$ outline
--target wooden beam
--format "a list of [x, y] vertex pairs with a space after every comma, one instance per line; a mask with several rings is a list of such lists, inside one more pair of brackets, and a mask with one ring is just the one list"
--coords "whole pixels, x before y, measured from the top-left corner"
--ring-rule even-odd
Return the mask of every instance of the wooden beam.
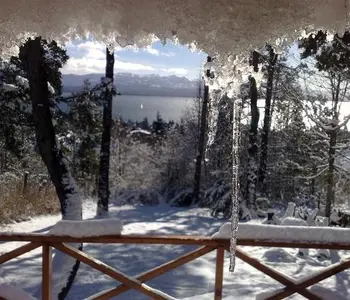
[[[52, 236], [44, 234], [37, 234], [33, 233], [29, 234], [19, 233], [17, 234], [13, 233], [9, 234], [5, 233], [0, 233], [0, 241], [22, 241], [42, 243], [96, 243], [107, 244], [142, 244], [185, 245], [204, 245], [217, 247], [224, 247], [229, 246], [229, 239], [212, 239], [211, 237], [203, 236], [176, 235], [162, 236], [127, 235], [110, 235], [102, 236], [82, 237], [60, 236]], [[317, 242], [295, 241], [262, 240], [243, 239], [238, 239], [238, 245], [243, 246], [258, 246], [269, 247], [292, 248], [328, 249], [333, 250], [350, 250], [350, 243], [331, 243]]]
[[[326, 270], [321, 271], [313, 277], [309, 278], [304, 281], [300, 282], [297, 286], [301, 288], [306, 288], [310, 286], [320, 282], [332, 276], [345, 270], [350, 268], [350, 260], [349, 260], [342, 262], [338, 263], [326, 268]], [[278, 293], [273, 297], [267, 298], [270, 299], [282, 299], [288, 297], [294, 293], [293, 291], [286, 289], [283, 290]]]
[[147, 285], [142, 283], [136, 279], [122, 273], [100, 261], [90, 256], [83, 252], [68, 245], [58, 244], [51, 245], [58, 250], [72, 257], [109, 276], [114, 279], [123, 283], [131, 288], [131, 289], [135, 289], [150, 297], [156, 300], [165, 300], [168, 299], [159, 294], [152, 288]]
[[215, 294], [214, 299], [217, 300], [221, 300], [222, 298], [223, 278], [224, 257], [224, 255], [225, 249], [221, 247], [217, 249], [216, 266], [215, 288]]
[[0, 256], [0, 264], [2, 264], [8, 261], [26, 253], [35, 249], [41, 246], [41, 244], [40, 243], [36, 243], [32, 242], [24, 245], [15, 249]]
[[39, 234], [13, 234], [9, 235], [5, 234], [0, 234], [0, 241], [26, 241], [46, 243], [99, 243], [103, 244], [107, 243], [114, 244], [147, 244], [182, 245], [206, 245], [215, 247], [229, 245], [229, 240], [221, 239], [212, 239], [211, 237], [201, 236], [174, 235], [164, 236], [127, 235], [108, 235], [104, 236], [82, 237], [60, 236], [54, 236]]
[[52, 249], [50, 245], [44, 244], [42, 248], [42, 299], [49, 300], [51, 300], [52, 286]]
[[[204, 246], [183, 255], [182, 256], [171, 261], [163, 264], [144, 273], [137, 276], [137, 281], [144, 282], [155, 278], [167, 272], [187, 263], [212, 251], [216, 249], [208, 246]], [[125, 283], [119, 286], [99, 293], [89, 297], [87, 300], [107, 300], [111, 298], [119, 295], [131, 289]]]
[[[251, 257], [239, 249], [236, 249], [236, 256], [242, 260], [260, 271], [284, 285], [289, 289], [293, 291], [293, 293], [297, 292], [308, 299], [315, 300], [322, 300], [322, 298], [316, 295], [295, 283], [292, 279], [285, 275], [261, 263], [256, 259]], [[275, 299], [283, 299], [283, 297]]]

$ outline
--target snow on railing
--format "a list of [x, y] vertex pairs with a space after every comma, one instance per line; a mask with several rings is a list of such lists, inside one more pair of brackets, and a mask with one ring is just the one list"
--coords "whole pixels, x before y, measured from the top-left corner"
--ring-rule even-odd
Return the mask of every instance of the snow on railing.
[[[292, 242], [300, 242], [335, 243], [339, 243], [346, 244], [350, 243], [350, 229], [345, 228], [323, 227], [315, 227], [307, 226], [309, 227], [269, 225], [249, 224], [239, 224], [238, 231], [238, 239], [245, 240], [270, 240]], [[217, 239], [229, 239], [231, 234], [231, 223], [226, 223], [220, 227], [218, 232], [213, 235], [212, 238]]]
[[53, 227], [49, 232], [48, 235], [59, 236], [82, 237], [91, 237], [107, 235], [121, 235], [123, 227], [122, 221], [118, 219], [92, 219], [90, 220], [82, 220], [76, 221], [66, 220], [62, 220], [57, 223]]

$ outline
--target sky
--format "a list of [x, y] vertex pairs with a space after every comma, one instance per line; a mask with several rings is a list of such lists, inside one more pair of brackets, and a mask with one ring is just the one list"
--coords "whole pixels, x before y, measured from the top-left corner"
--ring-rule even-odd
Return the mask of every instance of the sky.
[[[127, 48], [119, 48], [115, 50], [115, 72], [126, 72], [138, 74], [157, 74], [165, 76], [170, 75], [184, 76], [190, 79], [195, 79], [199, 77], [200, 70], [203, 63], [206, 58], [206, 54], [202, 52], [192, 52], [185, 46], [177, 45], [169, 41], [164, 47], [161, 42], [156, 42], [151, 46], [139, 49]], [[90, 40], [83, 41], [77, 40], [66, 45], [67, 52], [70, 58], [62, 71], [65, 74], [74, 74], [105, 73], [105, 45], [101, 43], [96, 43]]]

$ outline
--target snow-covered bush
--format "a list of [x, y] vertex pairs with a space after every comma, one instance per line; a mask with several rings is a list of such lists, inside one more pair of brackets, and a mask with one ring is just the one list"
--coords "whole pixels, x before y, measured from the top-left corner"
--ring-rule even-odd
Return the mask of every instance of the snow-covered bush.
[[114, 192], [116, 193], [112, 195], [112, 202], [117, 205], [123, 205], [127, 204], [132, 205], [139, 205], [137, 204], [146, 205], [155, 205], [159, 204], [163, 202], [163, 198], [157, 190], [153, 189], [123, 189]]

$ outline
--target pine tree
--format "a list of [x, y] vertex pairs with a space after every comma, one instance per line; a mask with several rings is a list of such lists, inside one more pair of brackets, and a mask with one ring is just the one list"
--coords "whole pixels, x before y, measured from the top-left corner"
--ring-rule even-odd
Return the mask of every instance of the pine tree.
[[159, 139], [161, 139], [165, 137], [167, 129], [167, 127], [166, 123], [163, 119], [159, 111], [158, 111], [156, 115], [156, 119], [153, 121], [152, 126], [152, 131], [155, 136]]

